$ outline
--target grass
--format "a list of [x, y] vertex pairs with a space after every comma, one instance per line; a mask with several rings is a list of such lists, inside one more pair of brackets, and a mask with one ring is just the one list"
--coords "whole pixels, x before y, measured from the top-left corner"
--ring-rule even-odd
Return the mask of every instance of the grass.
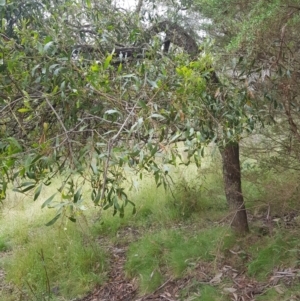
[[267, 280], [268, 277], [274, 270], [277, 267], [287, 266], [293, 268], [297, 267], [299, 264], [299, 253], [300, 243], [298, 231], [289, 231], [281, 230], [272, 237], [268, 237], [258, 242], [250, 248], [251, 255], [253, 259], [248, 266], [248, 274], [251, 276], [255, 276], [258, 280], [263, 281]]
[[[174, 171], [172, 176], [175, 184], [171, 186], [170, 190], [165, 191], [163, 187], [156, 188], [153, 177], [144, 177], [144, 180], [138, 185], [138, 189], [134, 189], [128, 192], [129, 197], [136, 205], [137, 213], [132, 217], [130, 205], [126, 211], [124, 219], [112, 216], [110, 211], [103, 212], [100, 222], [95, 224], [92, 231], [98, 235], [107, 235], [112, 238], [116, 236], [119, 230], [127, 226], [131, 226], [137, 228], [164, 228], [172, 226], [174, 223], [195, 221], [200, 222], [202, 217], [205, 217], [204, 222], [207, 223], [207, 219], [214, 220], [223, 215], [227, 210], [227, 206], [223, 191], [223, 184], [220, 169], [207, 169], [196, 170], [194, 166], [188, 167], [182, 166]], [[206, 213], [209, 212], [209, 217]]]
[[227, 300], [231, 300], [225, 296], [221, 294], [220, 293], [217, 288], [210, 285], [207, 285], [195, 283], [189, 290], [185, 290], [181, 292], [181, 300], [186, 300], [186, 298], [189, 298], [189, 300], [198, 301], [223, 301]]
[[217, 288], [213, 287], [209, 285], [200, 285], [199, 290], [200, 294], [201, 295], [197, 298], [193, 300], [206, 301], [213, 301], [224, 300], [222, 296], [220, 296], [220, 293]]
[[152, 291], [162, 284], [165, 279], [163, 275], [167, 273], [174, 278], [181, 277], [188, 268], [193, 266], [200, 260], [210, 262], [214, 260], [217, 254], [223, 246], [224, 241], [223, 238], [228, 235], [228, 230], [221, 227], [215, 227], [195, 234], [193, 231], [176, 229], [164, 230], [146, 235], [136, 242], [131, 244], [127, 256], [127, 262], [125, 268], [130, 277], [139, 276], [140, 293], [146, 293]]
[[4, 237], [0, 237], [0, 252], [3, 252], [8, 251], [9, 247]]
[[180, 300], [185, 300], [187, 299], [199, 301], [212, 301], [227, 300], [221, 295], [220, 297], [220, 293], [217, 288], [214, 287], [210, 285], [200, 284], [198, 282], [194, 282], [186, 288], [182, 290], [180, 296]]
[[290, 287], [286, 287], [283, 285], [278, 285], [277, 287], [268, 289], [265, 293], [257, 297], [256, 301], [268, 301], [270, 300], [274, 301], [291, 300], [298, 300], [299, 298], [299, 294], [300, 288], [299, 284], [294, 284], [296, 285], [291, 285]]
[[[6, 301], [23, 300], [46, 300], [63, 301], [83, 295], [96, 285], [104, 282], [109, 268], [108, 261], [109, 255], [104, 246], [121, 245], [128, 247], [125, 269], [128, 277], [138, 277], [140, 294], [152, 292], [168, 279], [179, 279], [196, 273], [195, 267], [200, 263], [207, 263], [210, 268], [209, 275], [215, 276], [224, 264], [246, 272], [247, 277], [266, 282], [276, 268], [299, 267], [299, 221], [295, 220], [294, 228], [285, 229], [283, 215], [291, 211], [300, 213], [298, 175], [294, 172], [283, 170], [279, 173], [262, 168], [255, 160], [242, 159], [243, 177], [243, 191], [248, 211], [255, 217], [260, 217], [250, 223], [252, 231], [247, 237], [237, 238], [230, 232], [226, 218], [228, 210], [223, 190], [223, 183], [219, 156], [214, 157], [199, 170], [193, 166], [180, 166], [171, 171], [175, 183], [169, 191], [155, 187], [154, 179], [147, 177], [141, 182], [132, 175], [128, 175], [135, 183], [134, 188], [128, 191], [129, 198], [136, 204], [137, 212], [132, 216], [132, 208], [127, 207], [124, 219], [113, 217], [110, 210], [102, 212], [99, 220], [99, 213], [87, 202], [85, 216], [79, 217], [76, 224], [62, 220], [50, 228], [44, 226], [53, 216], [53, 212], [48, 209], [41, 210], [40, 206], [46, 196], [52, 194], [55, 186], [44, 191], [40, 201], [33, 202], [29, 199], [13, 193], [9, 195], [1, 211], [0, 230], [0, 268], [6, 271], [6, 284], [10, 283], [14, 286], [13, 294], [0, 290], [0, 300]], [[195, 281], [180, 291], [181, 300], [230, 300], [230, 296], [223, 293], [224, 284], [212, 286]], [[281, 300], [276, 290], [270, 288], [256, 300]], [[283, 295], [286, 299], [292, 296], [297, 288], [295, 284], [289, 288], [285, 286]], [[275, 216], [278, 223], [271, 221], [269, 226], [262, 217], [268, 214]], [[104, 244], [97, 243], [99, 236]], [[266, 228], [266, 233], [261, 232]]]
[[105, 252], [92, 238], [84, 219], [79, 219], [77, 223], [62, 221], [51, 227], [46, 227], [45, 223], [50, 220], [53, 214], [52, 210], [47, 209], [43, 210], [40, 209], [41, 202], [32, 203], [32, 201], [15, 194], [10, 194], [2, 211], [0, 223], [0, 236], [3, 243], [2, 252], [9, 248], [11, 252], [0, 260], [0, 265], [6, 272], [6, 281], [11, 283], [16, 288], [15, 292], [19, 296], [13, 296], [11, 300], [16, 300], [22, 296], [23, 300], [45, 300], [50, 297], [73, 298], [86, 293], [93, 288], [95, 284], [105, 281], [106, 257]]
[[97, 244], [92, 244], [88, 241], [84, 242], [84, 237], [75, 225], [68, 225], [68, 229], [62, 230], [54, 227], [48, 231], [36, 231], [27, 243], [22, 248], [18, 248], [9, 259], [5, 260], [4, 267], [7, 271], [7, 280], [12, 281], [19, 289], [23, 290], [30, 289], [35, 295], [40, 296], [46, 294], [50, 295], [53, 290], [57, 290], [63, 297], [74, 297], [87, 292], [92, 288], [90, 284], [101, 283], [104, 279], [103, 273], [105, 266], [105, 254]]

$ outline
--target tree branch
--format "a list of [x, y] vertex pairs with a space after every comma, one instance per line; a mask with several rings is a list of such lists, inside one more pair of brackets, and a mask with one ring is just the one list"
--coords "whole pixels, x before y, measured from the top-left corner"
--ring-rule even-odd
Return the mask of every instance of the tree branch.
[[136, 14], [140, 14], [141, 9], [143, 4], [143, 0], [139, 0], [137, 5], [135, 11]]
[[62, 120], [52, 105], [47, 97], [45, 97], [45, 99], [47, 103], [57, 118], [57, 119], [61, 125], [61, 126], [63, 129], [68, 143], [69, 153], [71, 157], [71, 162], [75, 163], [74, 162], [74, 156], [72, 148], [70, 139], [68, 135], [68, 132]]

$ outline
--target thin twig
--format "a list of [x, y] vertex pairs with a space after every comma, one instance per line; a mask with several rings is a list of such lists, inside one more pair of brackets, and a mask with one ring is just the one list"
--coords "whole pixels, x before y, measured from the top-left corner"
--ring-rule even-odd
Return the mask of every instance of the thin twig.
[[135, 301], [141, 301], [145, 300], [150, 296], [155, 294], [161, 289], [166, 286], [169, 282], [173, 280], [173, 278], [171, 277], [159, 287], [153, 292], [152, 293], [142, 297], [143, 298], [141, 298]]
[[44, 256], [43, 249], [41, 249], [41, 251], [39, 255], [40, 255], [42, 262], [42, 264], [44, 268], [46, 279], [46, 285], [48, 296], [52, 295], [51, 294], [50, 287], [50, 282], [47, 270]]
[[74, 162], [74, 155], [73, 153], [71, 144], [70, 139], [68, 135], [68, 132], [63, 122], [58, 114], [46, 96], [45, 98], [47, 103], [53, 112], [56, 116], [64, 131], [66, 138], [68, 142], [69, 151], [71, 158], [71, 162]]
[[140, 14], [143, 3], [143, 0], [139, 0], [137, 5], [135, 11], [136, 14]]
[[100, 200], [102, 201], [104, 197], [105, 192], [105, 188], [107, 180], [107, 176], [109, 163], [110, 158], [112, 149], [116, 140], [121, 133], [128, 121], [135, 109], [138, 103], [137, 101], [136, 103], [133, 107], [117, 133], [117, 134], [110, 139], [108, 143], [107, 156], [107, 158], [105, 164], [103, 176], [103, 186], [102, 188]]
[[20, 100], [24, 99], [23, 98], [23, 97], [24, 96], [20, 97], [12, 101], [3, 107], [0, 111], [0, 113], [4, 112], [6, 109]]

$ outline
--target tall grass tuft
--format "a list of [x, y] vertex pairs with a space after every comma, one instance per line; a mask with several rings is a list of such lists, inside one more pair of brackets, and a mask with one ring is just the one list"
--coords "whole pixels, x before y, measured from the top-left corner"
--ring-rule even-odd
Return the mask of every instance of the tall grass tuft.
[[50, 227], [44, 226], [53, 216], [52, 210], [47, 209], [41, 210], [40, 206], [43, 200], [34, 202], [30, 199], [12, 193], [7, 199], [2, 209], [0, 223], [0, 233], [2, 248], [10, 250], [1, 257], [0, 268], [4, 269], [6, 274], [5, 281], [13, 285], [15, 295], [13, 300], [46, 300], [51, 297], [71, 298], [80, 296], [92, 289], [97, 283], [101, 283], [105, 280], [106, 257], [105, 251], [93, 239], [83, 218], [79, 218], [76, 224], [62, 220]]
[[300, 244], [299, 241], [299, 234], [294, 231], [286, 231], [282, 229], [272, 237], [263, 239], [255, 244], [250, 248], [251, 254], [252, 259], [248, 266], [248, 274], [255, 277], [259, 280], [266, 280], [270, 274], [274, 271], [274, 268], [278, 268], [282, 266], [294, 268], [296, 266], [298, 266], [299, 262], [298, 257]]
[[219, 250], [223, 245], [223, 239], [226, 235], [230, 235], [227, 230], [221, 227], [218, 227], [194, 233], [187, 230], [184, 231], [179, 229], [163, 230], [153, 234], [148, 234], [136, 242], [131, 244], [127, 256], [127, 261], [125, 266], [128, 276], [138, 276], [140, 281], [140, 292], [144, 293], [152, 291], [160, 285], [164, 279], [164, 275], [171, 275], [175, 278], [182, 276], [188, 267], [194, 265], [197, 261], [201, 260], [209, 262], [214, 260]]

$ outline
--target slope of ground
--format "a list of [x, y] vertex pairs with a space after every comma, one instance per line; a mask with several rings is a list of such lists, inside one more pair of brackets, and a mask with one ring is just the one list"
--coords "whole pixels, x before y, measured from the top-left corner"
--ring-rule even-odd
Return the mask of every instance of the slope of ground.
[[[230, 221], [223, 191], [222, 176], [219, 161], [199, 170], [195, 166], [180, 168], [174, 172], [176, 183], [169, 192], [157, 188], [150, 178], [140, 185], [134, 178], [134, 186], [138, 190], [128, 191], [138, 210], [133, 216], [129, 207], [123, 219], [111, 216], [111, 212], [103, 212], [99, 221], [99, 215], [87, 202], [85, 214], [79, 216], [76, 224], [66, 220], [61, 220], [51, 228], [43, 225], [53, 217], [53, 212], [47, 208], [40, 210], [43, 200], [32, 203], [30, 198], [22, 198], [17, 194], [10, 195], [2, 207], [0, 223], [0, 301], [30, 300], [43, 301], [83, 301], [126, 300], [139, 301], [154, 300], [181, 301], [257, 300], [292, 301], [299, 300], [300, 282], [300, 229], [299, 180], [297, 174], [290, 170], [272, 171], [260, 168], [254, 160], [244, 159], [242, 163], [243, 171], [243, 188], [249, 218], [251, 233], [245, 237], [236, 237], [230, 230]], [[47, 196], [53, 192], [46, 191]]]

